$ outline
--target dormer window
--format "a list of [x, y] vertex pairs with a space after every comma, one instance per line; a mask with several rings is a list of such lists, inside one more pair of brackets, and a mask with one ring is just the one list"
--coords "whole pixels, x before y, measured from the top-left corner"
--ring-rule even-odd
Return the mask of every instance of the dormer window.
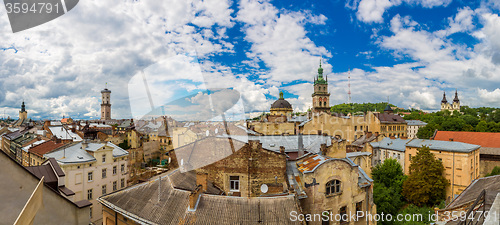
[[332, 180], [328, 182], [327, 182], [325, 186], [326, 186], [326, 195], [336, 194], [341, 192], [341, 181], [339, 180]]

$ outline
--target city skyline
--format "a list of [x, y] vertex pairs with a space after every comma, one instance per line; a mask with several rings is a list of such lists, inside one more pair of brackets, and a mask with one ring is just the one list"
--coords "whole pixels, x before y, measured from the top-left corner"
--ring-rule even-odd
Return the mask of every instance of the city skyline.
[[240, 93], [245, 112], [266, 112], [282, 90], [295, 111], [305, 111], [311, 107], [312, 84], [321, 58], [331, 93], [330, 106], [347, 102], [348, 75], [351, 83], [352, 102], [386, 102], [389, 95], [391, 104], [406, 108], [412, 107], [430, 111], [439, 111], [443, 90], [451, 98], [457, 88], [462, 105], [500, 107], [500, 57], [497, 52], [500, 48], [500, 6], [498, 2], [485, 0], [477, 2], [418, 0], [387, 1], [361, 0], [356, 1], [320, 1], [316, 2], [286, 1], [207, 1], [194, 4], [183, 1], [174, 1], [153, 3], [112, 1], [108, 2], [81, 2], [67, 14], [55, 20], [31, 29], [12, 34], [5, 9], [0, 9], [0, 86], [3, 90], [0, 94], [0, 110], [9, 116], [16, 117], [22, 100], [26, 102], [29, 117], [36, 119], [71, 117], [84, 119], [100, 117], [100, 92], [106, 85], [111, 90], [112, 118], [131, 118], [135, 107], [133, 100], [136, 94], [131, 89], [135, 75], [145, 73], [152, 87], [165, 92], [157, 106], [215, 87], [236, 89]]

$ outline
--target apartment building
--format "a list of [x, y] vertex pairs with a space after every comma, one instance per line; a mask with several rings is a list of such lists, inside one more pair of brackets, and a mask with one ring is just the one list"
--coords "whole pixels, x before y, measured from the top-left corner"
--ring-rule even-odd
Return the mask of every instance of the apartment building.
[[64, 147], [44, 155], [45, 158], [55, 158], [66, 175], [64, 185], [75, 192], [74, 201], [87, 200], [93, 204], [90, 211], [91, 221], [95, 224], [102, 224], [102, 206], [95, 200], [100, 196], [125, 188], [127, 183], [127, 164], [128, 152], [117, 146], [109, 142], [105, 143], [96, 143], [80, 142]]

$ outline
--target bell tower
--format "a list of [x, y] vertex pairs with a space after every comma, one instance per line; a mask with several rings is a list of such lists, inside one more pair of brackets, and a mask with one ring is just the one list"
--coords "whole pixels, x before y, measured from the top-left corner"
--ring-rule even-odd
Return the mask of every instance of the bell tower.
[[327, 77], [323, 78], [323, 69], [321, 66], [321, 59], [320, 62], [318, 70], [318, 74], [314, 79], [314, 91], [312, 95], [313, 104], [312, 108], [312, 112], [319, 113], [319, 112], [323, 112], [330, 113], [329, 98], [330, 94], [328, 91], [328, 84]]
[[111, 109], [110, 96], [111, 92], [108, 88], [107, 90], [107, 82], [106, 85], [105, 89], [101, 91], [102, 96], [101, 111], [101, 120], [111, 120]]
[[23, 100], [21, 107], [21, 110], [19, 112], [19, 120], [26, 120], [27, 118], [27, 112], [25, 108], [25, 104]]

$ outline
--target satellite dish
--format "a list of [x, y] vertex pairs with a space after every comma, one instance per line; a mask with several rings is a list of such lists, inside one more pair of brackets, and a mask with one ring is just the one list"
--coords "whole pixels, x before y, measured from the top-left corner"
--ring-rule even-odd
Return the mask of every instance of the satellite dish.
[[260, 188], [260, 189], [262, 193], [267, 193], [268, 191], [268, 186], [266, 184], [262, 184]]

